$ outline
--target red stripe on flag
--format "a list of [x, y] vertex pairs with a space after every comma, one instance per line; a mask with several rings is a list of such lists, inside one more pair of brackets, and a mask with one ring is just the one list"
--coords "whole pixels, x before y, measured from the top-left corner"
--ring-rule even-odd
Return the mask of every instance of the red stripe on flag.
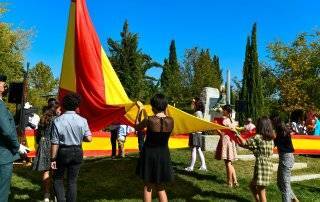
[[75, 49], [75, 58], [76, 86], [77, 92], [81, 95], [82, 99], [80, 107], [80, 111], [81, 115], [88, 119], [88, 122], [91, 130], [97, 131], [116, 120], [122, 120], [125, 113], [125, 108], [116, 106], [106, 106], [104, 80], [103, 76], [101, 58], [101, 44], [90, 18], [88, 12], [85, 0], [76, 0], [76, 8]]

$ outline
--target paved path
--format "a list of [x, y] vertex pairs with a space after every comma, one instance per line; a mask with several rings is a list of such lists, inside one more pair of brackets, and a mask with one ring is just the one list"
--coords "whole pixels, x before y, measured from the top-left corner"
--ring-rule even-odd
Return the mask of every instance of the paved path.
[[320, 179], [320, 174], [307, 174], [305, 175], [292, 176], [291, 178], [291, 182], [296, 182], [308, 180], [315, 179]]

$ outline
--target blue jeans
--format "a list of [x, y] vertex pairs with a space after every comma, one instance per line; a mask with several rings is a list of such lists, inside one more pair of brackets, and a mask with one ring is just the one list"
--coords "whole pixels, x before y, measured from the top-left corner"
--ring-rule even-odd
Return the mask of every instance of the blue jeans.
[[277, 175], [277, 184], [279, 189], [280, 189], [282, 196], [282, 201], [285, 202], [291, 202], [293, 198], [294, 200], [296, 197], [292, 190], [290, 180], [291, 182], [291, 169], [293, 168], [294, 162], [294, 155], [291, 153], [280, 153], [279, 156], [279, 163]]
[[0, 201], [3, 202], [7, 202], [10, 191], [11, 180], [13, 167], [13, 163], [11, 162], [6, 164], [0, 165]]

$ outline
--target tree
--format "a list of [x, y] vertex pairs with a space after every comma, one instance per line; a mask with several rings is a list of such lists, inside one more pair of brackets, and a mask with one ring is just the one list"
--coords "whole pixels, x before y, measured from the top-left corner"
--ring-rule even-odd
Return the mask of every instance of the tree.
[[181, 102], [182, 96], [182, 83], [181, 81], [182, 77], [179, 64], [177, 58], [175, 42], [176, 41], [172, 40], [170, 45], [169, 54], [169, 59], [165, 59], [164, 62], [163, 69], [160, 80], [162, 89], [165, 95], [167, 95], [169, 101], [173, 103], [180, 102]]
[[312, 108], [320, 109], [320, 92], [317, 87], [320, 81], [320, 57], [319, 59], [320, 51], [320, 32], [311, 33], [311, 34], [303, 33], [298, 35], [292, 43], [288, 44], [278, 41], [269, 44], [268, 48], [270, 52], [270, 58], [275, 62], [272, 72], [275, 75], [277, 84], [279, 87], [278, 97], [279, 95], [279, 104], [281, 105], [281, 109], [287, 112], [291, 112], [297, 109], [309, 110]]
[[55, 79], [50, 67], [42, 62], [39, 62], [30, 70], [29, 75], [28, 84], [29, 82], [28, 101], [30, 102], [35, 106], [39, 108], [41, 108], [47, 104], [47, 97], [56, 93], [58, 86], [58, 79]]
[[[23, 66], [24, 58], [23, 56], [24, 50], [28, 47], [29, 43], [29, 38], [32, 32], [19, 29], [13, 30], [9, 24], [4, 22], [0, 22], [0, 72], [8, 76], [8, 82], [13, 81], [22, 81], [23, 77], [23, 71], [24, 73]], [[7, 12], [6, 8], [4, 4], [0, 4], [0, 17]]]
[[253, 118], [253, 120], [257, 120], [263, 113], [264, 109], [262, 91], [261, 68], [258, 60], [257, 41], [256, 33], [257, 31], [256, 23], [252, 27], [251, 40], [249, 36], [247, 39], [245, 57], [243, 68], [243, 73], [242, 88], [240, 94], [240, 100], [246, 101], [246, 112], [240, 112], [238, 117], [240, 124], [243, 124], [244, 120], [249, 117]]
[[[256, 120], [261, 116], [263, 115], [263, 111], [264, 107], [263, 97], [262, 92], [263, 94], [262, 85], [261, 72], [260, 65], [258, 60], [257, 39], [257, 25], [258, 24], [254, 23], [252, 31], [251, 40], [251, 62], [253, 83], [252, 84], [252, 103], [249, 107], [251, 106], [252, 114], [248, 114], [255, 120]], [[249, 74], [251, 73], [249, 69]]]
[[[108, 40], [108, 44], [111, 55], [110, 60], [125, 90], [130, 98], [136, 100], [145, 100], [153, 93], [149, 90], [155, 88], [155, 83], [150, 81], [150, 77], [146, 77], [146, 71], [153, 67], [159, 67], [160, 65], [152, 60], [152, 58], [148, 55], [143, 53], [138, 47], [138, 34], [129, 32], [129, 25], [127, 21], [125, 21], [122, 32], [120, 33], [121, 39], [120, 43], [110, 38]], [[152, 81], [156, 80], [155, 78], [151, 78]]]
[[214, 55], [212, 59], [212, 69], [214, 77], [213, 80], [213, 87], [218, 88], [216, 89], [220, 89], [220, 87], [223, 82], [222, 71], [220, 67], [219, 58], [217, 55]]
[[213, 87], [214, 81], [214, 73], [212, 70], [212, 63], [210, 53], [208, 49], [206, 50], [201, 50], [194, 67], [194, 77], [193, 82], [194, 96], [199, 96], [204, 87]]

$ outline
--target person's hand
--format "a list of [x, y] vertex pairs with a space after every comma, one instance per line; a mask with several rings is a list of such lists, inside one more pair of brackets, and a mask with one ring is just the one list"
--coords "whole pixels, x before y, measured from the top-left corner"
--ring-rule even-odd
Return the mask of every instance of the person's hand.
[[142, 103], [139, 101], [137, 101], [136, 104], [137, 105], [139, 109], [143, 109], [144, 107], [143, 103]]
[[57, 169], [56, 162], [57, 161], [52, 161], [51, 164], [51, 169], [56, 170]]
[[18, 154], [25, 154], [29, 152], [31, 150], [29, 148], [21, 144], [20, 144], [18, 152], [20, 153]]

